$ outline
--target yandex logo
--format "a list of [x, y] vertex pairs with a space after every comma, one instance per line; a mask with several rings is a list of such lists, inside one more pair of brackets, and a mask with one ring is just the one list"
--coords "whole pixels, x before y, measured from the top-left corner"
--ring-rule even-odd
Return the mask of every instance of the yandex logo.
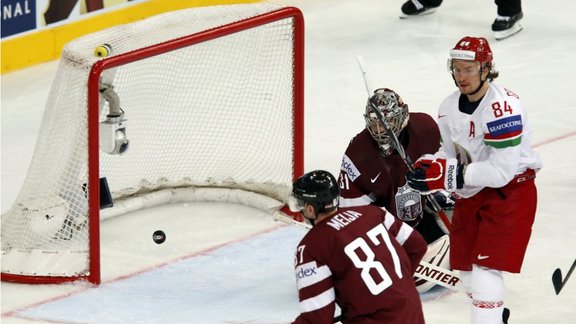
[[297, 279], [301, 279], [317, 274], [316, 269], [318, 268], [314, 267], [311, 267], [313, 268], [301, 268], [296, 274]]

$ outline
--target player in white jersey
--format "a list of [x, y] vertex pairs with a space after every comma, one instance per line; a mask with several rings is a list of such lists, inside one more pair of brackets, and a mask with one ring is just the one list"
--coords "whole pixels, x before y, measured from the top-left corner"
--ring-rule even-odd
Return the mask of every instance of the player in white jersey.
[[432, 192], [443, 189], [454, 193], [457, 198], [455, 203], [451, 235], [450, 263], [453, 268], [461, 271], [461, 278], [472, 301], [471, 324], [496, 324], [507, 323], [510, 311], [503, 307], [504, 291], [502, 272], [520, 273], [535, 216], [537, 203], [537, 192], [534, 180], [536, 173], [542, 166], [541, 160], [531, 148], [531, 129], [523, 106], [518, 95], [506, 88], [490, 82], [499, 75], [492, 62], [492, 52], [486, 38], [466, 37], [461, 39], [451, 51], [448, 67], [459, 90], [447, 97], [440, 106], [438, 120], [442, 141], [439, 151], [432, 155], [425, 155], [414, 163], [415, 170], [406, 174], [409, 186], [422, 192]]

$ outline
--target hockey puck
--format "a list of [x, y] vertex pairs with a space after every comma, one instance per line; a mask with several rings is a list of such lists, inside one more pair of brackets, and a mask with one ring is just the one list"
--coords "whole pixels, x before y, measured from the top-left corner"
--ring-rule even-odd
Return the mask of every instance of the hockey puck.
[[166, 239], [166, 234], [161, 230], [156, 230], [153, 234], [153, 241], [157, 244], [162, 244]]

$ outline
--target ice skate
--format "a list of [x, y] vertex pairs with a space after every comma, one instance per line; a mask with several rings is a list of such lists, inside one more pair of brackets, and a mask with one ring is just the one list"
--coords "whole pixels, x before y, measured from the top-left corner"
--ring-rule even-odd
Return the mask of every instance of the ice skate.
[[494, 36], [496, 40], [501, 40], [507, 38], [520, 32], [523, 28], [520, 21], [523, 17], [523, 13], [519, 12], [518, 14], [508, 17], [504, 16], [498, 16], [492, 25], [492, 31], [494, 32]]
[[440, 5], [442, 1], [430, 1], [430, 2], [422, 0], [409, 0], [403, 4], [401, 8], [402, 14], [400, 15], [400, 19], [404, 19], [413, 17], [422, 16], [434, 13]]

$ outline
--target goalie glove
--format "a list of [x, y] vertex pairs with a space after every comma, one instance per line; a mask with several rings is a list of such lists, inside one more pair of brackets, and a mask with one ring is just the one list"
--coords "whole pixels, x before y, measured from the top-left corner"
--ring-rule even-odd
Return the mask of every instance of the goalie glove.
[[415, 162], [413, 166], [413, 170], [408, 172], [406, 176], [408, 185], [415, 190], [425, 194], [436, 192], [440, 190], [445, 190], [449, 192], [452, 192], [463, 187], [463, 173], [464, 165], [457, 165], [457, 160], [453, 158], [447, 159], [428, 159], [427, 157], [423, 157]]
[[[455, 201], [454, 197], [449, 192], [442, 190], [431, 194], [435, 197], [434, 198], [438, 203], [442, 210], [448, 211], [452, 211], [454, 209]], [[428, 207], [431, 208], [433, 207]]]

